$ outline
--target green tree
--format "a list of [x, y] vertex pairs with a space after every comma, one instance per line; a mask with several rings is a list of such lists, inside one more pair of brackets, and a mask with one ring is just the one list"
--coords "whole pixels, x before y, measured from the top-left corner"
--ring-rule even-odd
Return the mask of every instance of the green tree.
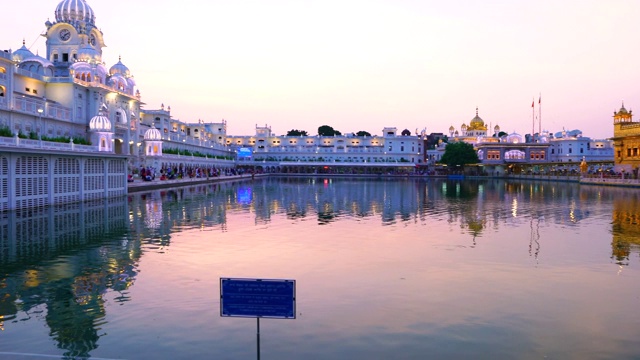
[[[501, 137], [509, 134], [505, 133], [507, 132], [501, 131], [500, 131], [497, 136], [497, 137]], [[495, 138], [495, 135], [494, 136]]]
[[446, 144], [445, 151], [440, 161], [441, 163], [445, 164], [450, 167], [457, 166], [463, 166], [467, 164], [475, 164], [479, 162], [478, 156], [472, 145], [464, 142], [454, 142]]
[[340, 132], [336, 130], [332, 127], [327, 125], [323, 125], [318, 128], [318, 135], [323, 136], [332, 136], [341, 135], [341, 132]]
[[288, 131], [286, 135], [287, 136], [308, 136], [308, 135], [307, 131], [303, 130], [291, 129], [293, 130]]
[[367, 137], [371, 137], [371, 134], [369, 132], [365, 131], [358, 131], [356, 134], [356, 136], [362, 137], [367, 136]]

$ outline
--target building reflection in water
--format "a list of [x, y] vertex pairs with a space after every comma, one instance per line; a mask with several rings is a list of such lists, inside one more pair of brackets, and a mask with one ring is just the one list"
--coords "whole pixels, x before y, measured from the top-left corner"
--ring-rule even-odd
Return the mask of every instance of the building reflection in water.
[[628, 190], [613, 200], [612, 227], [612, 258], [619, 265], [628, 265], [630, 255], [632, 252], [638, 253], [640, 249], [640, 192], [633, 190]]
[[294, 220], [314, 218], [320, 226], [343, 220], [378, 220], [385, 226], [407, 222], [426, 224], [426, 230], [430, 222], [444, 220], [470, 238], [471, 246], [476, 246], [486, 231], [496, 232], [502, 225], [530, 228], [529, 255], [537, 259], [541, 251], [540, 230], [548, 221], [570, 227], [592, 216], [594, 209], [604, 212], [613, 210], [612, 233], [612, 256], [619, 265], [628, 265], [630, 253], [638, 253], [640, 245], [640, 203], [637, 191], [541, 182], [410, 180], [393, 181], [308, 178], [254, 180], [250, 182], [211, 184], [134, 194], [124, 198], [52, 208], [5, 213], [0, 220], [0, 323], [1, 329], [11, 322], [42, 316], [50, 330], [50, 335], [68, 357], [88, 357], [100, 338], [99, 327], [105, 316], [105, 294], [111, 291], [113, 301], [123, 304], [130, 300], [128, 289], [135, 283], [138, 263], [144, 251], [162, 251], [171, 244], [171, 234], [193, 228], [227, 230], [227, 218], [234, 212], [250, 214], [256, 224], [269, 223], [276, 214]]
[[[44, 321], [50, 329], [50, 335], [65, 352], [64, 357], [77, 358], [88, 357], [91, 351], [97, 347], [99, 325], [105, 314], [103, 295], [110, 289], [123, 292], [132, 285], [136, 275], [136, 263], [140, 255], [139, 247], [126, 239], [127, 225], [127, 203], [125, 198], [95, 202], [3, 213], [0, 222], [1, 267], [0, 286], [4, 295], [0, 298], [0, 317], [4, 323], [17, 320], [18, 312], [24, 313], [27, 319], [37, 317]], [[104, 241], [110, 239], [121, 239], [118, 243]], [[119, 301], [127, 301], [125, 296]]]
[[[547, 222], [571, 227], [592, 216], [593, 208], [605, 212], [607, 206], [614, 206], [614, 240], [626, 233], [624, 243], [637, 244], [633, 226], [637, 196], [627, 196], [625, 190], [590, 186], [579, 186], [569, 183], [535, 182], [514, 182], [498, 180], [474, 181], [452, 181], [438, 180], [426, 181], [402, 180], [398, 181], [309, 178], [284, 178], [255, 181], [238, 185], [225, 183], [149, 192], [129, 197], [130, 226], [140, 239], [159, 249], [170, 244], [171, 233], [190, 228], [227, 228], [227, 212], [245, 211], [253, 215], [255, 224], [268, 223], [275, 214], [284, 214], [292, 220], [314, 217], [321, 226], [344, 218], [367, 219], [379, 218], [384, 226], [408, 221], [423, 222], [445, 215], [449, 224], [455, 224], [475, 242], [489, 228], [495, 232], [502, 226], [525, 226], [530, 229], [530, 255], [537, 257], [540, 251], [540, 229]], [[620, 232], [615, 229], [622, 224], [619, 220], [621, 207], [625, 208], [626, 225]]]

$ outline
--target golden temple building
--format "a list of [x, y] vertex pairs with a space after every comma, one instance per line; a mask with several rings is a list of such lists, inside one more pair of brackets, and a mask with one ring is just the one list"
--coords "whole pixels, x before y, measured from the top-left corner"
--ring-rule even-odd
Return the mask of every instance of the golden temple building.
[[614, 148], [614, 164], [616, 171], [632, 173], [637, 177], [638, 168], [640, 164], [640, 122], [634, 122], [632, 116], [632, 111], [626, 109], [623, 102], [621, 107], [618, 111], [614, 111], [614, 135], [612, 139]]

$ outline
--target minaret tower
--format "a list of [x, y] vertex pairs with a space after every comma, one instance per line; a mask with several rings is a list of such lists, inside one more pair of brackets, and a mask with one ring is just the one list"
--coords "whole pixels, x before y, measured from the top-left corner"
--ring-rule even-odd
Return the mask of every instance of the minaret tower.
[[69, 76], [69, 66], [76, 62], [78, 59], [79, 50], [84, 46], [90, 46], [95, 50], [101, 59], [102, 53], [102, 49], [105, 45], [103, 39], [103, 33], [95, 26], [95, 16], [93, 11], [85, 0], [63, 0], [57, 6], [55, 12], [55, 22], [47, 21], [45, 24], [47, 28], [45, 35], [47, 49], [46, 58], [54, 64], [55, 70], [54, 76]]

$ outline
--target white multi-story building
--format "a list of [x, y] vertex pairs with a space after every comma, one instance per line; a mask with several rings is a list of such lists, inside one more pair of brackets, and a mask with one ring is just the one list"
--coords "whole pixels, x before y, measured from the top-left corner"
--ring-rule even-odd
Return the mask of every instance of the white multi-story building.
[[613, 141], [608, 139], [595, 140], [588, 137], [583, 137], [580, 130], [564, 131], [558, 132], [551, 137], [542, 136], [548, 139], [549, 147], [549, 161], [556, 163], [580, 163], [583, 159], [589, 163], [609, 162], [613, 160], [614, 154]]
[[[198, 153], [200, 158], [171, 156], [171, 164], [214, 166], [230, 167], [234, 165], [235, 156], [226, 145], [226, 123], [184, 122], [171, 118], [170, 109], [146, 110], [142, 108], [141, 95], [132, 73], [120, 60], [108, 68], [102, 59], [104, 43], [103, 33], [96, 25], [94, 12], [85, 0], [62, 0], [54, 9], [55, 20], [45, 22], [46, 58], [35, 54], [24, 45], [16, 51], [0, 51], [0, 128], [4, 129], [3, 135], [13, 134], [34, 139], [43, 139], [47, 140], [65, 138], [87, 141], [96, 146], [93, 141], [99, 139], [89, 130], [91, 120], [97, 116], [109, 122], [100, 121], [100, 133], [113, 133], [109, 138], [112, 144], [99, 146], [100, 150], [128, 157], [131, 170], [142, 166], [158, 166], [166, 162], [161, 153], [145, 151], [145, 142], [161, 140], [166, 151]], [[160, 139], [155, 139], [155, 130], [160, 131]], [[104, 129], [106, 123], [111, 129]]]
[[[382, 163], [407, 164], [423, 164], [424, 152], [423, 154], [424, 141], [422, 135], [409, 135], [407, 129], [398, 136], [396, 127], [387, 127], [382, 130], [382, 135], [366, 136], [341, 135], [335, 136], [274, 136], [269, 126], [262, 127], [256, 126], [256, 134], [252, 136], [227, 136], [227, 145], [235, 149], [250, 149], [252, 155], [244, 159], [245, 162], [296, 163], [304, 162], [354, 164], [378, 164]], [[243, 164], [243, 159], [239, 159], [239, 163]]]

